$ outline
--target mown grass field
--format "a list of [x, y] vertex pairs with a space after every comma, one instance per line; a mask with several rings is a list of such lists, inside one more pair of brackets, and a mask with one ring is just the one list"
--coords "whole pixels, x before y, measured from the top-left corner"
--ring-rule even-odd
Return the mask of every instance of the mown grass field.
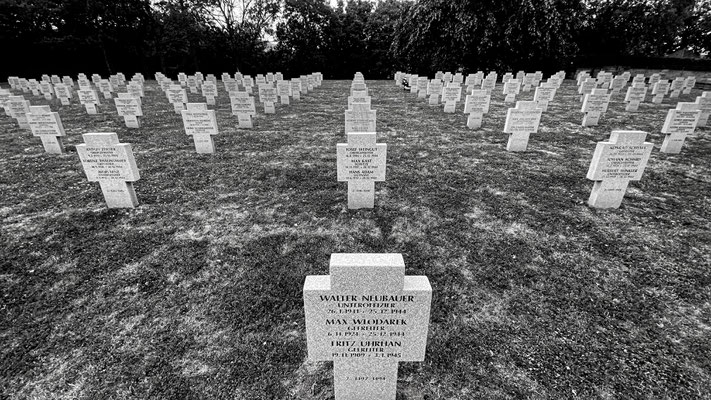
[[[636, 114], [625, 112], [620, 94], [596, 127], [584, 128], [574, 81], [565, 81], [524, 153], [506, 153], [507, 135], [502, 133], [506, 110], [499, 85], [481, 130], [467, 130], [461, 103], [456, 114], [447, 114], [386, 81], [367, 82], [378, 117], [378, 141], [388, 144], [387, 181], [377, 183], [374, 210], [348, 211], [346, 185], [336, 181], [336, 143], [344, 141], [344, 114], [350, 81], [330, 81], [290, 106], [277, 106], [277, 115], [259, 115], [253, 130], [239, 130], [223, 90], [216, 106], [220, 133], [215, 139], [216, 155], [199, 155], [155, 81], [147, 84], [142, 129], [129, 130], [105, 100], [100, 115], [89, 116], [76, 101], [70, 107], [32, 97], [32, 105], [49, 104], [60, 114], [67, 133], [65, 155], [45, 155], [40, 142], [3, 115], [0, 122], [0, 399], [333, 399], [332, 364], [307, 362], [302, 292], [305, 275], [327, 274], [331, 252], [402, 252], [408, 275], [428, 275], [434, 291], [426, 361], [400, 364], [397, 399], [711, 399], [711, 131], [701, 127], [678, 155], [659, 154], [665, 115], [677, 102], [644, 103]], [[597, 141], [605, 140], [613, 129], [644, 129], [656, 147], [641, 181], [631, 183], [620, 210], [596, 210], [586, 204], [593, 183], [584, 179]], [[82, 132], [117, 132], [122, 142], [132, 144], [142, 179], [134, 184], [140, 205], [132, 210], [107, 210], [98, 184], [87, 181], [74, 146], [82, 142]], [[691, 102], [701, 91], [680, 97]], [[530, 91], [518, 99], [533, 99]]]

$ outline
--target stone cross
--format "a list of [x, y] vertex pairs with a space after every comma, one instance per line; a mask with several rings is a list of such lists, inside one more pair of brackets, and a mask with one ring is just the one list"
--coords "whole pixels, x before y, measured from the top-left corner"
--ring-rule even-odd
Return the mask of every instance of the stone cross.
[[78, 91], [78, 96], [80, 101], [85, 107], [87, 113], [92, 115], [97, 114], [97, 107], [100, 103], [100, 101], [96, 91], [90, 88], [84, 87]]
[[290, 103], [291, 89], [291, 85], [289, 81], [279, 80], [281, 81], [277, 81], [277, 91], [280, 101], [281, 105], [289, 105]]
[[376, 110], [370, 110], [369, 107], [364, 104], [352, 104], [352, 109], [345, 110], [345, 132], [346, 134], [354, 132], [361, 132], [376, 133], [376, 122], [377, 114]]
[[105, 99], [111, 99], [112, 97], [112, 93], [114, 90], [113, 86], [110, 81], [105, 79], [101, 79], [98, 83], [99, 90], [103, 94]]
[[488, 77], [482, 81], [481, 88], [481, 89], [486, 90], [489, 95], [491, 95], [496, 85], [496, 77], [495, 74], [492, 78]]
[[444, 113], [454, 113], [456, 109], [457, 102], [461, 101], [461, 94], [462, 90], [461, 86], [448, 86], [443, 89], [442, 100], [444, 104]]
[[418, 98], [425, 99], [427, 96], [427, 92], [429, 81], [429, 80], [426, 76], [424, 77], [419, 77], [417, 81], [417, 86]]
[[645, 99], [648, 89], [644, 83], [637, 82], [632, 84], [632, 86], [627, 89], [627, 92], [624, 100], [627, 104], [625, 110], [628, 111], [637, 111], [640, 105]]
[[330, 260], [329, 275], [306, 276], [303, 292], [308, 358], [312, 361], [333, 361], [335, 400], [396, 400], [398, 363], [406, 361], [424, 361], [432, 295], [432, 289], [427, 276], [406, 276], [404, 260], [401, 254], [353, 254], [333, 253]]
[[611, 94], [608, 94], [606, 89], [593, 89], [591, 93], [585, 95], [581, 111], [585, 113], [582, 123], [582, 126], [594, 126], [598, 125], [600, 117], [607, 111], [608, 105], [611, 98]]
[[368, 110], [370, 110], [371, 104], [371, 97], [369, 96], [349, 96], [348, 99], [348, 109], [353, 110], [354, 106], [356, 105], [364, 107]]
[[140, 123], [138, 117], [143, 115], [142, 112], [142, 106], [140, 97], [135, 97], [129, 93], [119, 93], [117, 98], [114, 98], [114, 102], [119, 116], [123, 116], [127, 128], [140, 128]]
[[182, 117], [186, 134], [193, 137], [195, 146], [197, 153], [204, 154], [209, 154], [214, 153], [214, 145], [212, 136], [218, 134], [216, 118], [214, 110], [208, 110], [206, 103], [187, 103], [187, 110], [182, 110]]
[[678, 98], [684, 88], [685, 80], [683, 77], [676, 77], [672, 82], [670, 88], [671, 91], [670, 98]]
[[443, 85], [441, 79], [433, 79], [428, 82], [427, 93], [429, 96], [429, 100], [428, 105], [439, 105], [439, 99], [442, 94], [443, 90]]
[[51, 101], [53, 98], [53, 94], [54, 90], [53, 85], [49, 82], [43, 81], [40, 85], [40, 89], [45, 99]]
[[503, 94], [506, 95], [504, 102], [509, 103], [515, 102], [516, 95], [520, 93], [521, 85], [521, 81], [517, 79], [512, 79], [504, 83]]
[[218, 95], [217, 85], [212, 81], [207, 80], [203, 83], [201, 88], [202, 94], [206, 99], [207, 104], [211, 105], [215, 105], [215, 99]]
[[64, 151], [64, 147], [59, 137], [66, 135], [61, 121], [57, 112], [52, 112], [48, 105], [42, 106], [30, 106], [27, 116], [28, 123], [32, 132], [33, 136], [38, 136], [41, 138], [45, 151], [52, 154], [62, 154]]
[[544, 112], [547, 111], [549, 103], [553, 100], [557, 90], [556, 84], [552, 83], [544, 83], [539, 86], [535, 88], [534, 100]]
[[260, 85], [258, 94], [260, 102], [262, 102], [264, 106], [264, 110], [265, 114], [275, 114], [275, 104], [277, 101], [277, 93], [275, 87], [264, 85]]
[[17, 121], [20, 128], [30, 130], [30, 126], [28, 122], [28, 118], [27, 116], [30, 112], [30, 103], [27, 99], [26, 101], [23, 96], [9, 96], [7, 101], [5, 103], [5, 107], [9, 115]]
[[294, 100], [300, 100], [301, 88], [301, 82], [300, 78], [292, 78], [290, 82], [291, 82], [291, 90]]
[[347, 144], [337, 143], [337, 181], [348, 181], [348, 209], [374, 208], [375, 181], [385, 181], [386, 167], [387, 145], [376, 143], [376, 132], [356, 132], [347, 134]]
[[469, 115], [467, 121], [467, 127], [471, 129], [477, 129], [481, 127], [483, 119], [483, 115], [489, 111], [490, 101], [490, 96], [486, 90], [480, 89], [482, 90], [472, 90], [471, 94], [467, 95], [466, 98], [464, 108], [464, 113]]
[[665, 138], [661, 147], [660, 152], [667, 153], [677, 154], [681, 152], [681, 148], [687, 136], [693, 134], [699, 119], [701, 112], [697, 103], [683, 102], [679, 102], [675, 109], [669, 110], [664, 124], [662, 129], [662, 133], [666, 134]]
[[199, 92], [198, 91], [198, 81], [196, 76], [192, 75], [193, 76], [188, 76], [187, 82], [189, 89], [190, 92], [194, 94]]
[[60, 101], [62, 105], [69, 105], [72, 97], [72, 93], [68, 85], [63, 83], [59, 83], [54, 86], [55, 94]]
[[656, 104], [661, 104], [665, 95], [668, 93], [670, 85], [667, 80], [658, 80], [653, 86], [652, 94], [654, 95], [652, 102]]
[[703, 127], [707, 126], [709, 118], [711, 114], [711, 91], [704, 91], [701, 96], [697, 97], [696, 102], [701, 112], [698, 123], [697, 122], [697, 127]]
[[253, 119], [256, 115], [256, 108], [254, 98], [246, 92], [234, 92], [230, 97], [231, 106], [233, 115], [237, 116], [240, 129], [241, 128], [253, 128]]
[[684, 85], [683, 94], [690, 94], [696, 83], [696, 77], [694, 76], [688, 76], [684, 81]]
[[539, 106], [535, 101], [518, 101], [515, 108], [508, 108], [505, 124], [504, 133], [509, 133], [509, 138], [506, 149], [513, 152], [526, 151], [529, 138], [531, 133], [537, 133], [543, 110]]
[[579, 86], [578, 92], [581, 96], [580, 102], [584, 101], [585, 95], [591, 93], [593, 89], [597, 88], [597, 83], [595, 79], [591, 78], [586, 78]]
[[587, 175], [587, 179], [595, 181], [588, 203], [591, 207], [600, 208], [619, 208], [629, 182], [633, 180], [640, 180], [654, 145], [644, 141], [648, 133], [641, 131], [626, 131], [618, 130], [611, 133], [610, 139], [606, 142], [598, 142]]
[[116, 133], [88, 133], [83, 135], [85, 143], [77, 145], [76, 148], [88, 179], [91, 182], [99, 181], [108, 208], [134, 208], [138, 203], [132, 183], [140, 178], [139, 174], [130, 144], [120, 144]]
[[182, 86], [178, 85], [171, 85], [166, 92], [169, 101], [173, 106], [174, 110], [177, 114], [181, 114], [185, 107], [188, 102], [187, 94], [185, 90]]

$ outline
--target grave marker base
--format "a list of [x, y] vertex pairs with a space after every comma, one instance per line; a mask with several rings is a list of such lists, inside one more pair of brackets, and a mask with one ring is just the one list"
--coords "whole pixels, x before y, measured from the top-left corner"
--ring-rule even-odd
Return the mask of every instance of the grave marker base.
[[672, 91], [670, 95], [670, 98], [678, 98], [680, 94], [680, 91], [678, 90], [674, 90], [676, 91]]
[[454, 113], [456, 108], [456, 102], [446, 102], [444, 108], [444, 112], [447, 113]]
[[62, 105], [70, 105], [70, 100], [67, 98], [60, 98], [60, 101]]
[[50, 100], [51, 101], [52, 99], [52, 95], [50, 93], [46, 93], [45, 92], [44, 97], [46, 100]]
[[638, 110], [640, 103], [639, 101], [632, 101], [628, 103], [627, 104], [625, 110], [628, 111], [632, 112], [634, 111], [638, 111]]
[[660, 152], [664, 153], [673, 154], [678, 154], [680, 153], [686, 137], [686, 134], [670, 134], [665, 136], [663, 143], [661, 146]]
[[209, 105], [215, 105], [215, 97], [213, 96], [207, 96], [206, 99], [206, 103]]
[[684, 89], [682, 93], [685, 94], [690, 94], [691, 92], [691, 88], [686, 88], [688, 89]]
[[173, 103], [174, 111], [178, 114], [182, 114], [182, 111], [185, 110], [185, 106], [184, 103]]
[[[398, 361], [387, 361], [371, 362], [336, 360], [334, 363], [334, 389], [335, 399], [340, 400], [375, 400], [396, 399], [397, 382]], [[367, 376], [366, 380], [357, 381], [356, 378], [362, 378]]]
[[479, 112], [477, 113], [470, 113], [467, 120], [467, 127], [471, 129], [478, 129], [481, 127], [483, 119], [483, 113]]
[[663, 100], [664, 95], [662, 94], [658, 94], [660, 95], [655, 95], [652, 100], [653, 103], [657, 104], [661, 104]]
[[140, 128], [140, 123], [137, 116], [124, 116], [124, 119], [126, 127], [131, 128]]
[[112, 95], [111, 92], [102, 92], [104, 96], [104, 99], [112, 99]]
[[253, 128], [253, 124], [252, 117], [250, 114], [238, 114], [237, 116], [238, 118], [239, 128]]
[[374, 208], [375, 181], [348, 181], [348, 208], [351, 209], [370, 208]]
[[510, 133], [506, 149], [507, 151], [516, 152], [522, 152], [527, 150], [527, 145], [530, 137], [530, 133]]
[[515, 101], [515, 94], [507, 94], [504, 100], [505, 103], [514, 103]]
[[300, 100], [301, 96], [300, 98], [300, 92], [296, 91], [294, 91], [293, 96], [294, 100]]
[[196, 152], [200, 154], [210, 154], [214, 153], [214, 143], [211, 135], [191, 135], [193, 136]]
[[586, 127], [589, 126], [596, 126], [598, 125], [601, 114], [600, 112], [586, 112], [582, 122], [582, 126]]
[[597, 208], [619, 208], [624, 197], [629, 181], [604, 180], [602, 181], [595, 181], [593, 188], [588, 201], [589, 206]]
[[272, 102], [265, 102], [264, 105], [264, 110], [265, 114], [275, 114], [275, 104]]
[[132, 208], [137, 207], [138, 203], [132, 182], [116, 181], [99, 181], [100, 185], [108, 208]]
[[42, 141], [44, 149], [47, 153], [54, 154], [60, 154], [64, 153], [64, 147], [62, 143], [60, 138], [56, 136], [45, 135], [41, 135], [40, 137]]
[[289, 97], [287, 96], [280, 96], [280, 104], [284, 105], [288, 105], [290, 104]]
[[95, 104], [85, 104], [85, 108], [88, 114], [94, 115], [97, 114], [97, 108]]
[[709, 117], [711, 114], [711, 113], [706, 112], [702, 112], [697, 123], [697, 127], [703, 127], [707, 126], [709, 118]]
[[429, 100], [428, 104], [431, 105], [439, 105], [439, 95], [433, 94], [429, 96]]
[[425, 99], [427, 96], [426, 91], [420, 90], [418, 93], [418, 99]]

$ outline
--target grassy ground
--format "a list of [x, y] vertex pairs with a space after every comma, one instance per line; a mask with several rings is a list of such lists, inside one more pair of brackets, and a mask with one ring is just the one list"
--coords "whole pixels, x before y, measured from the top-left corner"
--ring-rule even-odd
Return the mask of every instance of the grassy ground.
[[[335, 252], [402, 252], [409, 275], [427, 274], [434, 290], [427, 356], [423, 363], [400, 363], [398, 399], [688, 399], [711, 398], [711, 128], [699, 129], [678, 155], [660, 154], [662, 123], [671, 103], [642, 105], [639, 113], [627, 113], [619, 95], [598, 127], [584, 128], [573, 81], [565, 82], [524, 153], [507, 153], [503, 131], [506, 108], [498, 89], [481, 131], [467, 130], [461, 104], [456, 114], [446, 114], [385, 81], [368, 82], [378, 116], [378, 141], [389, 144], [387, 180], [378, 184], [374, 210], [347, 211], [346, 184], [336, 182], [335, 145], [345, 141], [343, 131], [349, 81], [325, 81], [322, 87], [270, 117], [260, 113], [254, 130], [239, 130], [223, 91], [216, 107], [220, 132], [214, 155], [198, 155], [174, 111], [153, 81], [147, 84], [142, 129], [128, 130], [112, 106], [104, 104], [99, 115], [88, 116], [80, 105], [63, 106], [53, 100], [66, 128], [67, 155], [45, 155], [40, 140], [19, 129], [9, 117], [0, 118], [0, 398], [18, 399], [333, 399], [331, 364], [307, 362], [301, 291], [305, 275], [327, 274], [329, 255]], [[613, 129], [644, 129], [656, 147], [642, 180], [631, 184], [620, 210], [595, 210], [585, 205], [593, 183], [584, 179], [596, 142], [606, 139]], [[140, 206], [131, 210], [107, 210], [97, 183], [88, 183], [73, 145], [81, 143], [82, 132], [117, 131], [122, 142], [132, 143], [142, 179], [135, 184]], [[692, 102], [699, 90], [680, 98]], [[42, 98], [32, 98], [32, 105], [49, 103]]]

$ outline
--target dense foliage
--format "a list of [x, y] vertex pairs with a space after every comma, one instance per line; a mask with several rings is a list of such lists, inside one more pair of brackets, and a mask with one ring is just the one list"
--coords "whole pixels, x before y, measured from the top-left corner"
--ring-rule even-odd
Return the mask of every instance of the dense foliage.
[[540, 69], [548, 71], [570, 67], [580, 54], [594, 60], [612, 60], [630, 56], [660, 57], [682, 49], [705, 55], [711, 48], [711, 0], [423, 0], [339, 1], [335, 7], [321, 0], [35, 0], [0, 0], [0, 42], [12, 60], [0, 66], [0, 75], [49, 73], [74, 74], [78, 71], [108, 73], [141, 71], [151, 73], [159, 70], [169, 74], [181, 71], [223, 72], [280, 70], [292, 74], [321, 70], [327, 78], [350, 77], [354, 71], [361, 71], [371, 78], [383, 78], [400, 69], [429, 74], [437, 70], [510, 69]]

